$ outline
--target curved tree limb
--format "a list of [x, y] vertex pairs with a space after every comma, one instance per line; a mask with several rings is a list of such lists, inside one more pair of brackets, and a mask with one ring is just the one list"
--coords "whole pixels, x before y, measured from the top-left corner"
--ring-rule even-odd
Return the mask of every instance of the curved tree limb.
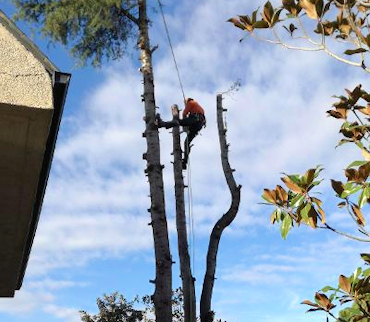
[[222, 94], [217, 95], [217, 119], [221, 154], [221, 158], [223, 170], [232, 198], [229, 210], [218, 220], [213, 229], [210, 238], [207, 255], [207, 265], [204, 279], [200, 305], [200, 314], [201, 322], [213, 322], [213, 312], [211, 309], [211, 302], [215, 277], [216, 265], [218, 249], [219, 244], [223, 230], [232, 223], [236, 216], [239, 208], [240, 200], [240, 194], [241, 186], [236, 184], [233, 174], [234, 169], [231, 169], [228, 158], [228, 146], [226, 139], [226, 131], [223, 120], [223, 112], [225, 111], [222, 106]]

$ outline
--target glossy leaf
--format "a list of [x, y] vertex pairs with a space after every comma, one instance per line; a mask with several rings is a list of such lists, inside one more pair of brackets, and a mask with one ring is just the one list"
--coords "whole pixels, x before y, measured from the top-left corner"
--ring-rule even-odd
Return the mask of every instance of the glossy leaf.
[[281, 234], [283, 239], [285, 240], [290, 229], [291, 229], [292, 225], [292, 221], [291, 217], [287, 214], [284, 218], [281, 225]]
[[356, 49], [352, 49], [354, 50], [349, 49], [344, 52], [344, 54], [348, 55], [352, 55], [366, 52], [369, 50], [362, 48], [358, 48]]
[[340, 275], [339, 278], [339, 287], [344, 291], [348, 293], [352, 292], [351, 291], [351, 284], [348, 278], [343, 275]]
[[359, 207], [358, 206], [353, 204], [352, 206], [351, 204], [351, 207], [359, 225], [364, 226], [366, 223], [365, 219]]

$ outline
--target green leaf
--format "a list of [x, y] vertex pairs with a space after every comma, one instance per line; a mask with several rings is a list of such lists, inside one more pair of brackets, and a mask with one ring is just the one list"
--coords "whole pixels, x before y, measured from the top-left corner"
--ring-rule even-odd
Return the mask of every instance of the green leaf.
[[265, 21], [261, 20], [262, 21], [258, 21], [253, 24], [253, 28], [259, 29], [264, 28], [269, 28], [269, 24]]
[[363, 53], [369, 51], [363, 48], [356, 48], [358, 49], [351, 50], [349, 49], [344, 52], [344, 54], [349, 55], [351, 55], [361, 53]]
[[370, 254], [366, 253], [362, 253], [361, 255], [360, 253], [361, 258], [367, 263], [370, 264]]
[[355, 161], [353, 162], [349, 165], [348, 165], [346, 169], [352, 168], [353, 167], [357, 167], [365, 164], [369, 162], [367, 161]]
[[284, 240], [286, 239], [288, 233], [292, 226], [292, 221], [291, 217], [287, 214], [284, 218], [281, 225], [281, 235]]
[[330, 286], [326, 286], [320, 290], [324, 291], [322, 292], [327, 292], [331, 290], [336, 290], [336, 289]]
[[304, 195], [298, 194], [297, 193], [295, 197], [293, 197], [293, 198], [290, 202], [290, 206], [293, 207], [299, 207], [302, 202], [303, 202], [305, 198]]
[[370, 195], [370, 188], [368, 187], [367, 187], [363, 189], [360, 195], [358, 200], [358, 204], [359, 208], [362, 208], [367, 201]]
[[341, 139], [335, 147], [336, 148], [344, 144], [353, 142], [352, 140], [348, 139]]
[[307, 203], [300, 212], [300, 214], [304, 222], [308, 224], [309, 222], [309, 218], [308, 214], [312, 206], [310, 205], [312, 204]]

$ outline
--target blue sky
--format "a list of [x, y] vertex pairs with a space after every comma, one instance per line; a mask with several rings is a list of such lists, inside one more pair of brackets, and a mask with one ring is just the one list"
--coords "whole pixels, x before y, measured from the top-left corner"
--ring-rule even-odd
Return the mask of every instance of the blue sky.
[[[338, 139], [339, 123], [326, 117], [325, 112], [333, 102], [331, 96], [360, 83], [369, 88], [366, 76], [362, 71], [333, 60], [324, 54], [295, 52], [247, 39], [240, 43], [241, 32], [225, 21], [230, 17], [250, 11], [262, 3], [255, 1], [241, 1], [202, 0], [198, 1], [164, 2], [166, 15], [184, 84], [186, 95], [197, 99], [207, 111], [207, 127], [195, 140], [191, 155], [191, 165], [195, 228], [194, 261], [197, 296], [200, 296], [209, 233], [214, 223], [229, 207], [229, 194], [223, 176], [219, 154], [216, 121], [216, 94], [226, 90], [239, 78], [242, 83], [240, 90], [223, 101], [227, 108], [228, 140], [231, 145], [230, 158], [237, 182], [243, 186], [241, 207], [235, 222], [226, 231], [221, 241], [214, 293], [213, 307], [217, 316], [230, 322], [257, 321], [296, 322], [325, 320], [321, 314], [305, 314], [306, 307], [299, 304], [303, 299], [312, 299], [315, 291], [328, 284], [336, 285], [338, 274], [349, 275], [361, 262], [358, 255], [366, 246], [343, 239], [325, 231], [317, 231], [304, 227], [292, 231], [285, 242], [281, 239], [279, 229], [269, 224], [270, 209], [258, 204], [263, 187], [272, 188], [279, 182], [280, 172], [300, 173], [317, 164], [324, 164], [323, 178], [343, 178], [342, 169], [361, 154], [349, 147], [334, 149]], [[141, 157], [146, 145], [141, 135], [144, 128], [141, 98], [142, 88], [136, 51], [129, 57], [104, 65], [101, 69], [77, 68], [66, 50], [58, 45], [47, 47], [45, 41], [36, 35], [34, 41], [63, 72], [72, 72], [72, 78], [40, 221], [23, 286], [13, 299], [0, 299], [0, 322], [79, 322], [78, 309], [96, 313], [95, 298], [117, 290], [128, 298], [153, 293], [154, 262], [148, 212], [148, 186], [143, 172], [145, 165]], [[152, 11], [151, 43], [160, 45], [154, 56], [156, 100], [163, 118], [169, 118], [171, 105], [183, 101], [160, 17]], [[164, 171], [167, 216], [170, 230], [171, 252], [177, 262], [171, 158], [171, 136], [167, 130], [161, 130], [161, 158], [166, 167]], [[327, 180], [320, 188], [330, 224], [344, 230], [353, 227], [344, 215], [334, 207], [335, 201]], [[9, 16], [13, 13], [12, 5], [3, 1], [0, 6]], [[178, 265], [174, 265], [174, 288], [180, 285]], [[28, 27], [20, 23], [21, 29], [28, 33]], [[149, 1], [155, 7], [156, 1]]]

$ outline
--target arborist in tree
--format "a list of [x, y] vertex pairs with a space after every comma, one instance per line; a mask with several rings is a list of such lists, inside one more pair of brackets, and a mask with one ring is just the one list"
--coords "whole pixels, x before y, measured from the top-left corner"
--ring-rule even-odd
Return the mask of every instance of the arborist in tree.
[[184, 170], [186, 168], [191, 146], [190, 144], [192, 140], [196, 137], [199, 132], [206, 124], [206, 120], [204, 110], [197, 101], [191, 98], [187, 98], [185, 101], [185, 108], [183, 111], [183, 118], [174, 117], [172, 121], [165, 122], [161, 119], [160, 114], [156, 115], [158, 127], [162, 127], [171, 128], [180, 125], [187, 128], [187, 136], [184, 143], [184, 156], [182, 165]]

